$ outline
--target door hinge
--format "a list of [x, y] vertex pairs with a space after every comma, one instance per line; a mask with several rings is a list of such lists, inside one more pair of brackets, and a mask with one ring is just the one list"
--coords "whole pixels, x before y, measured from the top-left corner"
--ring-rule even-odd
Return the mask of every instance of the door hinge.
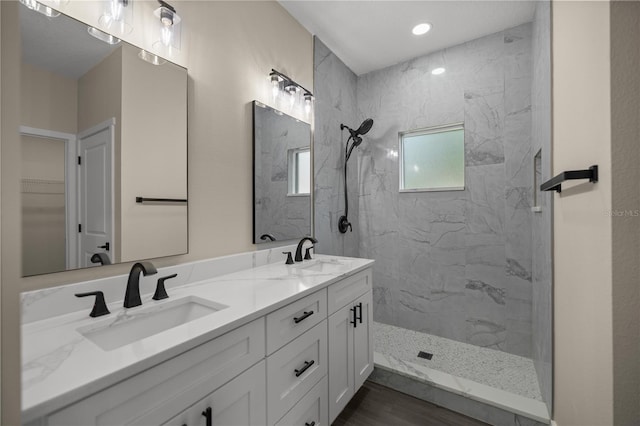
[[81, 161], [81, 156], [78, 156], [78, 165], [81, 165], [82, 159]]
[[81, 233], [82, 231], [82, 225], [80, 224], [78, 224], [78, 232]]

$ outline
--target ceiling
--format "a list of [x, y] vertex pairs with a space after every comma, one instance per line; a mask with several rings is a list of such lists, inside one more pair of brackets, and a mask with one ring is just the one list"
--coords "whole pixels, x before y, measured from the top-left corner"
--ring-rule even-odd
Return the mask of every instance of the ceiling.
[[[528, 22], [533, 19], [535, 1], [452, 1], [290, 1], [280, 0], [280, 4], [311, 33], [317, 36], [353, 71], [358, 75], [384, 68], [420, 56]], [[432, 23], [433, 27], [425, 36], [414, 36], [411, 31], [415, 25], [424, 22]]]
[[23, 61], [35, 66], [72, 79], [78, 79], [120, 45], [112, 46], [96, 39], [88, 34], [86, 25], [64, 15], [52, 19], [20, 5], [20, 22], [22, 42], [22, 53]]

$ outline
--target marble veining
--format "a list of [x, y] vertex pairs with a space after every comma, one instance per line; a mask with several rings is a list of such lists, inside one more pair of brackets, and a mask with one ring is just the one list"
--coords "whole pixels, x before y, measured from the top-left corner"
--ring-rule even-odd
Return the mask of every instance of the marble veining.
[[[532, 152], [531, 141], [532, 23], [527, 23], [422, 57], [357, 77], [357, 96], [358, 120], [372, 117], [376, 123], [362, 144], [359, 160], [359, 255], [377, 259], [374, 268], [374, 316], [377, 321], [524, 356], [531, 356], [532, 244]], [[465, 122], [465, 189], [461, 191], [399, 193], [398, 132], [454, 122]], [[315, 76], [323, 81], [336, 78], [317, 66]], [[316, 214], [330, 214], [331, 206], [316, 205]], [[438, 66], [446, 67], [446, 73], [434, 77], [429, 71]], [[321, 114], [315, 123], [325, 125], [325, 119]], [[321, 179], [327, 170], [319, 172]]]

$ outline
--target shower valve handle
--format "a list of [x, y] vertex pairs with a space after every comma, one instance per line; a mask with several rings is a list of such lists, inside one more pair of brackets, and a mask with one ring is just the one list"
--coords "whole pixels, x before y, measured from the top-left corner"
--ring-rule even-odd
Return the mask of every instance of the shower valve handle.
[[343, 216], [340, 217], [338, 225], [339, 231], [341, 233], [346, 233], [348, 228], [352, 233], [352, 226], [347, 217], [343, 215]]

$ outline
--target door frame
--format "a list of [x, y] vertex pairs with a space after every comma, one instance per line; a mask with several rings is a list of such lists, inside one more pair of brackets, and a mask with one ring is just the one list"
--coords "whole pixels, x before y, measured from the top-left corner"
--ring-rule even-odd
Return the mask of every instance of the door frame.
[[[80, 150], [80, 144], [81, 140], [91, 136], [104, 130], [109, 130], [111, 162], [110, 167], [111, 173], [111, 234], [110, 239], [112, 243], [110, 253], [111, 262], [116, 264], [117, 249], [114, 236], [115, 236], [115, 134], [116, 118], [113, 117], [104, 121], [89, 128], [79, 132], [76, 139], [76, 149], [79, 154]], [[82, 195], [81, 187], [80, 168], [76, 161], [77, 191], [77, 197], [76, 212], [78, 220], [81, 216], [80, 208], [81, 204], [80, 199]], [[81, 259], [80, 242], [81, 234], [76, 231], [76, 243], [77, 249], [76, 253], [77, 261], [77, 265], [81, 265]]]
[[19, 126], [20, 135], [37, 137], [47, 139], [63, 140], [65, 144], [65, 243], [66, 250], [65, 257], [65, 266], [67, 270], [78, 268], [77, 260], [78, 254], [77, 223], [78, 201], [77, 197], [78, 189], [78, 182], [77, 169], [70, 166], [77, 165], [76, 159], [77, 155], [77, 140], [76, 135], [68, 133], [54, 131], [26, 126]]

